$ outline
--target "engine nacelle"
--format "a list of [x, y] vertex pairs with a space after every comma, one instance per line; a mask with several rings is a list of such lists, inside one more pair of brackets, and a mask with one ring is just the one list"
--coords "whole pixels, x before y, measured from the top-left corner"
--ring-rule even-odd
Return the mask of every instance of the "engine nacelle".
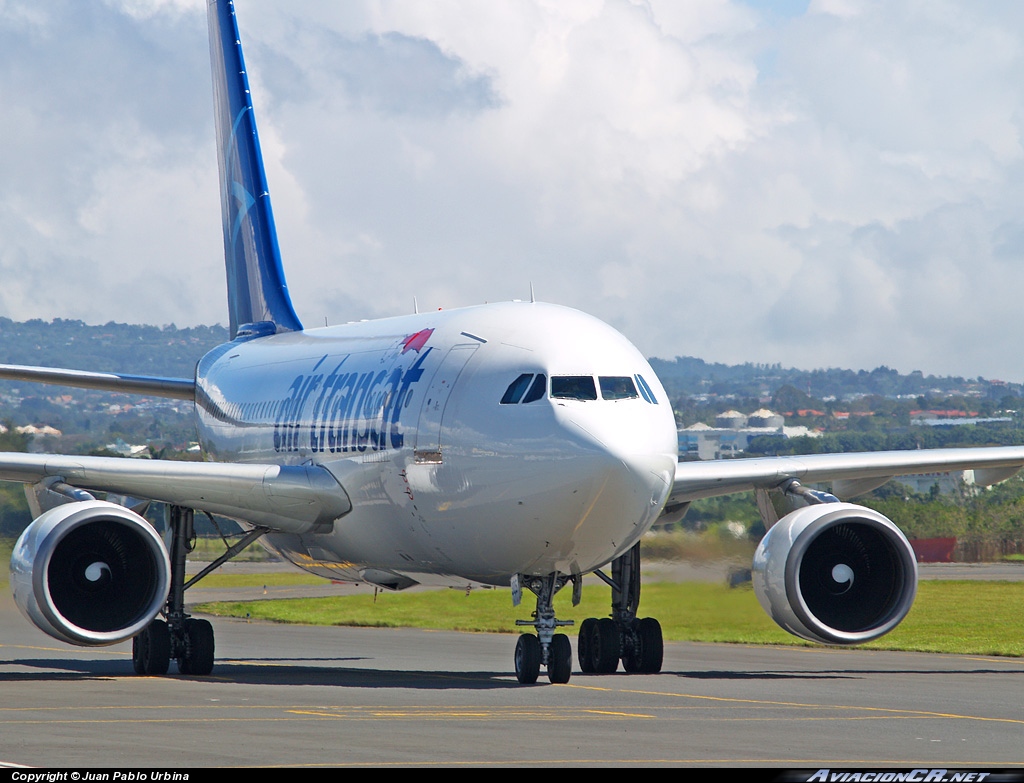
[[827, 503], [800, 508], [778, 521], [763, 538], [755, 554], [752, 573], [755, 591], [763, 608], [781, 627], [802, 638], [828, 644], [845, 645], [865, 643], [889, 632], [905, 618], [916, 596], [917, 568], [915, 555], [905, 536], [888, 518], [870, 509], [850, 503]]
[[21, 535], [12, 553], [10, 579], [16, 603], [28, 619], [46, 633], [59, 640], [82, 646], [108, 645], [129, 639], [147, 626], [162, 609], [170, 589], [170, 567], [168, 555], [158, 534], [145, 519], [128, 509], [105, 501], [93, 500], [60, 505], [40, 515]]

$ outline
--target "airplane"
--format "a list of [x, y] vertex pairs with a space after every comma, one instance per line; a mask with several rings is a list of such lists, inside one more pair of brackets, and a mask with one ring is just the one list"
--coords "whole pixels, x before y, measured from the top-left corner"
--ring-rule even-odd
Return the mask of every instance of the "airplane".
[[[88, 647], [133, 640], [133, 669], [140, 675], [166, 675], [173, 658], [184, 675], [208, 676], [216, 658], [213, 626], [185, 612], [184, 590], [257, 539], [284, 559], [311, 573], [400, 591], [418, 584], [509, 587], [516, 606], [529, 591], [537, 604], [515, 646], [514, 667], [519, 683], [536, 683], [543, 667], [552, 683], [568, 683], [574, 666], [571, 644], [553, 607], [554, 594], [569, 585], [578, 604], [584, 575], [594, 573], [613, 589], [609, 616], [581, 622], [576, 660], [584, 673], [660, 672], [665, 648], [658, 620], [640, 616], [640, 538], [656, 522], [679, 520], [694, 499], [752, 490], [768, 529], [754, 556], [752, 573], [757, 598], [776, 623], [799, 637], [831, 645], [861, 644], [890, 631], [907, 615], [916, 594], [917, 566], [912, 547], [894, 523], [873, 510], [845, 501], [881, 485], [894, 475], [973, 469], [977, 483], [986, 485], [1007, 479], [1024, 466], [1024, 448], [1008, 447], [678, 462], [676, 425], [669, 398], [648, 361], [621, 333], [583, 312], [534, 300], [497, 303], [305, 330], [293, 307], [285, 280], [232, 0], [207, 0], [231, 340], [199, 358], [193, 378], [182, 379], [11, 365], [0, 366], [0, 378], [169, 397], [193, 403], [204, 463], [41, 454], [0, 453], [0, 479], [24, 483], [34, 519], [14, 546], [10, 580], [17, 606], [35, 626], [58, 640]], [[194, 579], [184, 578], [196, 512], [233, 518], [248, 532]], [[163, 538], [142, 515], [148, 502], [168, 503], [170, 522]], [[811, 486], [831, 481], [831, 493]]]

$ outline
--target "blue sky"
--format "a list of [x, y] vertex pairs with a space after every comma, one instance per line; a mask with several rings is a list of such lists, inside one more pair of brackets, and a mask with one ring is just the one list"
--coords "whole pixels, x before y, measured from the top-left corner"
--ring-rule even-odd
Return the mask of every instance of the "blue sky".
[[[415, 295], [422, 309], [528, 297], [531, 282], [540, 298], [585, 310], [611, 323], [651, 356], [694, 355], [717, 361], [911, 370], [1024, 380], [1017, 344], [1024, 276], [1022, 104], [1024, 5], [1004, 3], [707, 0], [439, 2], [237, 0], [287, 275], [298, 313], [308, 325], [408, 313]], [[108, 0], [96, 2], [4, 0], [0, 5], [0, 270], [0, 314], [17, 319], [71, 317], [93, 322], [210, 323], [226, 319], [204, 4], [201, 0]]]

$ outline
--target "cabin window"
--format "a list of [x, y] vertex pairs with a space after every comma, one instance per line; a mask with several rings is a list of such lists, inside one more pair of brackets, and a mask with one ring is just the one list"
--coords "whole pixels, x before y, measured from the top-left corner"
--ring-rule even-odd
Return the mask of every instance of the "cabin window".
[[520, 375], [509, 385], [500, 401], [501, 404], [518, 404], [520, 400], [530, 385], [530, 381], [534, 378], [532, 373], [524, 373]]
[[604, 400], [613, 400], [634, 399], [638, 397], [637, 391], [632, 378], [628, 376], [600, 376], [599, 381], [601, 395]]
[[551, 397], [562, 399], [572, 399], [586, 401], [598, 399], [594, 378], [590, 376], [553, 376], [551, 380]]

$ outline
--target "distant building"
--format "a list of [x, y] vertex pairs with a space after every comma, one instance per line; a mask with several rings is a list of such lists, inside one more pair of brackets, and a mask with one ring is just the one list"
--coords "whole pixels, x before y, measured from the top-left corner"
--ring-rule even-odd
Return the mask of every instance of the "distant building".
[[944, 427], [963, 425], [999, 423], [1008, 423], [1014, 420], [1010, 417], [977, 417], [977, 413], [954, 410], [945, 411], [941, 410], [924, 410], [911, 411], [911, 424], [921, 426]]
[[763, 408], [751, 414], [748, 418], [748, 425], [750, 428], [774, 430], [778, 430], [782, 428], [784, 424], [784, 416]]
[[38, 426], [32, 425], [18, 426], [15, 429], [17, 433], [30, 435], [32, 437], [48, 436], [55, 437], [62, 437], [62, 432], [54, 427], [47, 425]]
[[747, 426], [748, 420], [747, 416], [735, 410], [730, 410], [717, 415], [715, 421], [715, 427], [718, 429], [739, 429]]
[[[704, 424], [696, 424], [678, 432], [680, 458], [687, 459], [713, 460], [734, 456], [746, 450], [751, 436], [749, 429], [714, 428]], [[762, 429], [754, 434], [765, 434]]]
[[38, 426], [32, 425], [19, 426], [15, 428], [16, 433], [30, 436], [27, 448], [30, 453], [41, 453], [46, 450], [46, 443], [43, 438], [49, 437], [58, 438], [62, 437], [62, 432], [54, 427], [47, 425]]
[[146, 445], [128, 444], [123, 439], [119, 438], [113, 443], [106, 444], [105, 448], [109, 451], [124, 457], [150, 459], [151, 455]]
[[894, 480], [906, 486], [916, 494], [929, 495], [936, 484], [940, 495], [959, 495], [965, 487], [974, 488], [974, 473], [972, 469], [967, 471], [954, 471], [942, 473], [933, 473], [894, 477]]
[[[699, 423], [678, 431], [679, 455], [683, 460], [710, 460], [734, 457], [747, 450], [750, 440], [755, 437], [773, 435], [783, 438], [804, 436], [819, 437], [821, 433], [804, 427], [784, 427], [784, 416], [762, 408], [749, 416], [735, 411], [727, 411], [716, 416], [716, 428]], [[737, 426], [721, 426], [728, 422]]]

